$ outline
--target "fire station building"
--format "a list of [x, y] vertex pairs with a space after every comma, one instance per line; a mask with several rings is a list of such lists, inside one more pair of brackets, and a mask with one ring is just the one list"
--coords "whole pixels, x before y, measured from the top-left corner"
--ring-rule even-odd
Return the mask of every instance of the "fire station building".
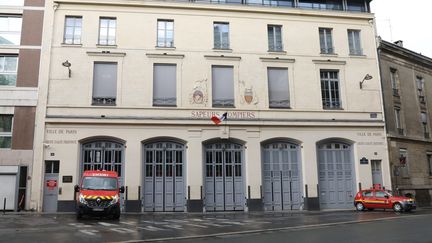
[[[126, 190], [122, 199], [123, 210], [133, 212], [267, 211], [333, 209], [351, 208], [356, 191], [376, 184], [391, 188], [373, 18], [367, 0], [308, 1], [298, 0], [268, 1], [186, 1], [57, 0], [46, 1], [45, 26], [42, 51], [42, 58], [47, 61], [42, 69], [36, 121], [35, 158], [32, 174], [31, 207], [39, 211], [70, 211], [74, 209], [74, 188], [84, 170], [100, 169], [117, 171]], [[209, 118], [226, 113], [228, 119], [216, 126]]]

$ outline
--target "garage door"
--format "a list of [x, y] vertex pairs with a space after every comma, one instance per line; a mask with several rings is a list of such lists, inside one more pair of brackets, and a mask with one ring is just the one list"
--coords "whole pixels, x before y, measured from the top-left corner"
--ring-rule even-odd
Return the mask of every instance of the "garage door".
[[144, 211], [154, 211], [158, 212], [163, 211], [184, 211], [185, 205], [185, 191], [184, 168], [184, 145], [171, 142], [157, 142], [159, 143], [148, 144], [144, 146], [144, 200]]
[[299, 146], [287, 143], [274, 143], [263, 146], [263, 182], [264, 204], [265, 210], [275, 211], [299, 209], [301, 204], [301, 164], [299, 158]]
[[15, 201], [17, 188], [16, 187], [16, 182], [17, 184], [16, 178], [17, 180], [16, 175], [0, 175], [0, 186], [1, 184], [0, 191], [0, 209], [2, 210], [4, 207], [4, 200], [6, 197], [6, 210], [14, 210], [15, 208]]
[[245, 197], [244, 190], [243, 163], [243, 146], [231, 143], [218, 143], [216, 144], [206, 145], [205, 150], [205, 205], [206, 211], [225, 211], [244, 210]]
[[329, 143], [318, 146], [318, 152], [319, 156], [318, 160], [319, 180], [319, 197], [321, 209], [337, 209], [352, 208], [353, 204], [354, 188], [354, 167], [352, 159], [352, 155], [351, 146], [343, 143]]

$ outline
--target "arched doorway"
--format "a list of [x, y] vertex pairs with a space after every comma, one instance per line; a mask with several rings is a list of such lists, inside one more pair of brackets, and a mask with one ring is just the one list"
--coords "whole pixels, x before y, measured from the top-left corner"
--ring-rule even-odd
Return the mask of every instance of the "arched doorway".
[[[82, 143], [81, 150], [82, 158], [81, 156], [80, 171], [80, 177], [84, 171], [91, 170], [100, 170], [117, 171], [119, 178], [119, 184], [124, 187], [124, 153], [125, 148], [124, 144], [114, 140], [109, 139], [101, 138]], [[120, 198], [121, 208], [124, 211], [124, 194], [121, 194]]]
[[320, 209], [341, 209], [353, 207], [353, 199], [355, 192], [355, 187], [354, 183], [355, 179], [355, 171], [352, 153], [352, 146], [346, 143], [335, 141], [332, 141], [318, 144], [318, 165], [319, 187], [319, 191]]
[[295, 144], [286, 142], [274, 142], [265, 144], [262, 147], [262, 164], [264, 207], [265, 211], [276, 211], [300, 209], [302, 201], [302, 190], [300, 150], [299, 146]]
[[204, 145], [204, 167], [205, 211], [239, 211], [244, 210], [245, 206], [244, 161], [244, 146], [239, 144], [227, 141], [223, 141]]
[[185, 146], [179, 143], [167, 141], [163, 141], [144, 144], [144, 167], [144, 178], [143, 193], [144, 211], [162, 212], [163, 211], [184, 211], [185, 207], [185, 161]]

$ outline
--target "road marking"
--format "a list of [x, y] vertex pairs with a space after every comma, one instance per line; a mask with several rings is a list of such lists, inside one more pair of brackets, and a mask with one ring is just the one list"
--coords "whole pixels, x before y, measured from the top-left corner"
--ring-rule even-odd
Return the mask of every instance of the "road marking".
[[98, 232], [99, 234], [99, 231], [94, 229], [82, 229], [84, 230], [80, 230], [78, 231], [84, 234], [90, 235], [91, 236], [95, 236]]
[[150, 231], [156, 231], [167, 230], [165, 229], [164, 229], [152, 226], [147, 226], [143, 227], [138, 227], [136, 228]]
[[340, 222], [333, 223], [317, 224], [296, 226], [292, 226], [276, 228], [255, 230], [236, 231], [223, 233], [218, 233], [202, 235], [185, 236], [175, 237], [158, 238], [152, 239], [132, 240], [112, 242], [111, 243], [129, 243], [150, 242], [155, 242], [175, 240], [196, 239], [201, 238], [216, 237], [233, 235], [246, 234], [251, 234], [267, 232], [289, 230], [300, 230], [305, 229], [325, 227], [336, 226], [346, 224], [354, 224], [370, 222], [384, 221], [396, 219], [407, 218], [413, 218], [417, 217], [432, 216], [429, 214], [425, 214], [423, 215], [418, 215], [402, 216], [390, 217], [375, 219], [359, 220], [355, 220]]
[[136, 233], [136, 231], [131, 229], [125, 228], [113, 228], [109, 230], [116, 232], [123, 234], [130, 233]]

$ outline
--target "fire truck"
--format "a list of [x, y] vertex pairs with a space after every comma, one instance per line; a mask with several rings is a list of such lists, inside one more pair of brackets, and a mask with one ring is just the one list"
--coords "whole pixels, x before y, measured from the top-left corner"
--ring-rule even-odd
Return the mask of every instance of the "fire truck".
[[83, 174], [80, 185], [75, 185], [76, 200], [77, 204], [76, 209], [76, 213], [77, 219], [81, 219], [83, 215], [87, 215], [110, 216], [114, 219], [119, 219], [120, 215], [120, 193], [124, 193], [124, 187], [119, 185], [118, 174], [114, 171], [85, 171]]

